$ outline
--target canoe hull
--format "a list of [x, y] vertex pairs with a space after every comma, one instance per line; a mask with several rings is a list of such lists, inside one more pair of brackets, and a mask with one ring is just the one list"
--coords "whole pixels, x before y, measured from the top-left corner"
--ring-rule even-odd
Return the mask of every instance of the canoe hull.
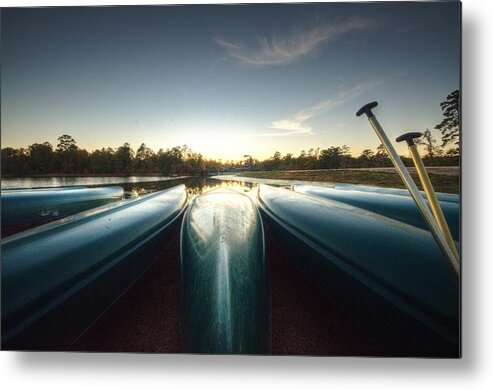
[[430, 234], [415, 228], [363, 210], [305, 195], [261, 185], [258, 196], [262, 214], [275, 238], [281, 241], [292, 255], [290, 259], [304, 275], [314, 283], [324, 295], [377, 340], [392, 356], [438, 356], [455, 357], [459, 355], [459, 296], [458, 287]]
[[[408, 196], [353, 190], [341, 190], [332, 188], [302, 185], [293, 187], [295, 191], [301, 193], [341, 202], [370, 211], [374, 212], [389, 218], [406, 223], [424, 230], [429, 230], [421, 215], [414, 201]], [[460, 238], [460, 208], [458, 203], [442, 201], [440, 203], [454, 240], [458, 241]]]
[[116, 186], [110, 187], [93, 188], [75, 187], [64, 188], [2, 191], [1, 199], [2, 209], [1, 221], [2, 223], [2, 229], [7, 229], [17, 227], [37, 225], [97, 207], [123, 199], [124, 195], [123, 188]]
[[[410, 197], [411, 195], [407, 189], [389, 188], [378, 187], [366, 185], [352, 184], [341, 183], [337, 183], [334, 187], [335, 189], [356, 191], [374, 193], [405, 196]], [[460, 196], [455, 194], [437, 192], [436, 194], [439, 201], [443, 202], [460, 203]], [[419, 191], [425, 199], [426, 195], [424, 191]]]
[[180, 313], [180, 339], [182, 352], [222, 354], [265, 354], [271, 352], [270, 309], [270, 292], [262, 223], [259, 212], [250, 198], [238, 192], [230, 190], [214, 190], [206, 193], [194, 199], [183, 220], [181, 235], [181, 290]]
[[178, 222], [187, 203], [187, 195], [183, 185], [140, 198], [126, 201], [95, 211], [51, 223], [2, 241], [2, 348], [14, 350], [66, 350], [109, 306], [134, 281], [148, 268], [163, 249], [163, 244], [179, 227]]

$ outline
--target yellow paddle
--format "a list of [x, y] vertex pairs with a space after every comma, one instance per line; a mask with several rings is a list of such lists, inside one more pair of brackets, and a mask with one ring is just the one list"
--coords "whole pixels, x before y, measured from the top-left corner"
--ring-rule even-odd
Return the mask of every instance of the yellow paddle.
[[402, 135], [396, 138], [397, 143], [398, 142], [406, 141], [411, 156], [423, 187], [430, 205], [433, 214], [440, 228], [452, 249], [456, 257], [459, 258], [459, 255], [441, 207], [428, 174], [426, 170], [415, 143], [414, 142], [414, 138], [418, 138], [422, 136], [422, 133], [416, 132], [411, 132]]
[[371, 125], [383, 145], [386, 149], [392, 162], [418, 208], [424, 220], [431, 232], [444, 255], [455, 276], [458, 278], [460, 273], [459, 259], [455, 245], [451, 246], [436, 221], [432, 213], [427, 205], [413, 180], [396, 151], [383, 129], [374, 115], [371, 110], [379, 104], [376, 102], [371, 102], [362, 107], [355, 115], [360, 116], [366, 114]]

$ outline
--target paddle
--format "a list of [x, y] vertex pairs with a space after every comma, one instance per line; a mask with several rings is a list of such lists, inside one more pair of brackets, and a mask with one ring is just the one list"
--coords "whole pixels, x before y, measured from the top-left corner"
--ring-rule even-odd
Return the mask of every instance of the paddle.
[[396, 138], [396, 142], [406, 141], [411, 156], [423, 187], [427, 196], [427, 198], [430, 204], [431, 210], [439, 226], [453, 251], [457, 259], [459, 255], [446, 220], [439, 202], [428, 174], [414, 142], [414, 138], [418, 138], [422, 136], [422, 133], [416, 132], [409, 132], [411, 133], [406, 133]]
[[454, 274], [458, 279], [460, 271], [459, 260], [458, 254], [456, 257], [457, 250], [454, 245], [453, 250], [436, 221], [431, 211], [425, 202], [412, 178], [403, 163], [372, 111], [378, 104], [377, 102], [372, 102], [365, 105], [357, 111], [356, 115], [359, 116], [366, 114], [371, 125], [375, 132], [387, 151], [392, 162], [415, 202], [424, 220], [438, 244]]

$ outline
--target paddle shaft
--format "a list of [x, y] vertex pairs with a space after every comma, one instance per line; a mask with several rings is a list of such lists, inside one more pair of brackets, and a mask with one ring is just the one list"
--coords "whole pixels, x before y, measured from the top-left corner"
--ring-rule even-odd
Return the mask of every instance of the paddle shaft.
[[368, 116], [369, 122], [387, 151], [392, 162], [415, 202], [425, 222], [436, 240], [455, 276], [458, 278], [460, 272], [459, 261], [459, 257], [455, 255], [457, 251], [454, 243], [455, 253], [454, 251], [437, 223], [413, 180], [396, 151], [375, 116], [372, 114]]
[[448, 225], [428, 174], [417, 149], [417, 145], [413, 145], [409, 146], [409, 151], [412, 158], [421, 182], [430, 204], [431, 210], [440, 228], [453, 251], [456, 258], [459, 258], [459, 254], [456, 247]]

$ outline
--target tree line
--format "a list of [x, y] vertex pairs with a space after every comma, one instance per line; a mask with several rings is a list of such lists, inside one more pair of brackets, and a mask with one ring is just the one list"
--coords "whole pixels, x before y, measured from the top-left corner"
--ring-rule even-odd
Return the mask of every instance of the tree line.
[[200, 153], [195, 153], [185, 145], [172, 147], [166, 150], [161, 149], [156, 153], [143, 143], [135, 152], [127, 142], [116, 149], [109, 147], [95, 150], [91, 153], [84, 149], [79, 148], [75, 140], [72, 136], [65, 134], [58, 138], [58, 143], [55, 150], [50, 142], [32, 144], [27, 148], [16, 149], [9, 147], [1, 149], [1, 163], [2, 175], [22, 176], [34, 174], [97, 174], [120, 175], [140, 174], [191, 175], [200, 175], [205, 173], [206, 167], [206, 162]]
[[[332, 146], [326, 149], [312, 148], [307, 151], [303, 150], [297, 157], [289, 153], [283, 156], [279, 152], [275, 152], [273, 156], [265, 160], [261, 161], [257, 160], [251, 156], [245, 155], [245, 159], [243, 165], [245, 170], [298, 170], [303, 169], [307, 170], [320, 169], [339, 169], [385, 167], [391, 167], [392, 163], [382, 143], [375, 151], [368, 149], [363, 150], [359, 156], [352, 156], [350, 149], [347, 145], [339, 146]], [[425, 154], [423, 158], [425, 165], [430, 166], [453, 166], [459, 164], [459, 156], [457, 148], [450, 149], [446, 152], [441, 148], [436, 145], [436, 140], [429, 131], [425, 135], [425, 139], [422, 143], [425, 149]], [[406, 156], [399, 156], [406, 166], [413, 166], [412, 158]]]
[[[21, 176], [47, 174], [87, 174], [124, 175], [139, 174], [190, 175], [195, 176], [245, 170], [280, 170], [388, 167], [393, 166], [383, 145], [378, 146], [376, 150], [364, 149], [359, 156], [353, 156], [350, 149], [347, 145], [302, 150], [298, 156], [288, 153], [283, 156], [277, 150], [271, 158], [260, 160], [246, 153], [241, 161], [226, 161], [206, 159], [199, 153], [193, 151], [185, 145], [154, 151], [142, 143], [135, 152], [127, 142], [116, 149], [109, 147], [95, 150], [91, 153], [78, 147], [74, 138], [67, 134], [59, 136], [56, 148], [49, 142], [35, 143], [26, 148], [15, 149], [8, 147], [1, 149], [1, 171], [3, 176]], [[454, 91], [441, 104], [444, 120], [434, 128], [442, 133], [441, 145], [428, 128], [418, 143], [424, 148], [424, 164], [434, 166], [459, 165], [459, 91]], [[412, 166], [412, 161], [408, 156], [400, 156], [406, 166]], [[453, 147], [447, 150], [443, 148], [451, 143]]]
[[[255, 171], [264, 170], [330, 169], [380, 167], [390, 167], [392, 164], [383, 145], [378, 146], [375, 151], [368, 149], [363, 150], [359, 156], [353, 156], [348, 146], [331, 146], [325, 149], [317, 148], [302, 150], [298, 156], [288, 153], [282, 156], [280, 152], [275, 152], [272, 157], [263, 160], [259, 160], [249, 155], [245, 155], [242, 161], [221, 161], [206, 159], [199, 153], [195, 153], [185, 145], [154, 152], [143, 143], [135, 152], [127, 142], [115, 150], [110, 147], [96, 150], [91, 153], [84, 149], [78, 148], [74, 139], [68, 135], [63, 135], [58, 138], [59, 142], [55, 151], [49, 142], [36, 143], [26, 148], [15, 149], [8, 147], [1, 150], [1, 168], [3, 176], [20, 176], [46, 174], [98, 174], [117, 175], [146, 174], [179, 175], [202, 175], [236, 171], [251, 170]], [[436, 140], [428, 130], [422, 140], [425, 152], [424, 157], [425, 164], [431, 166], [457, 165], [459, 160], [458, 150], [450, 149], [446, 152], [436, 145]], [[412, 160], [406, 156], [400, 156], [406, 165], [412, 166]]]

